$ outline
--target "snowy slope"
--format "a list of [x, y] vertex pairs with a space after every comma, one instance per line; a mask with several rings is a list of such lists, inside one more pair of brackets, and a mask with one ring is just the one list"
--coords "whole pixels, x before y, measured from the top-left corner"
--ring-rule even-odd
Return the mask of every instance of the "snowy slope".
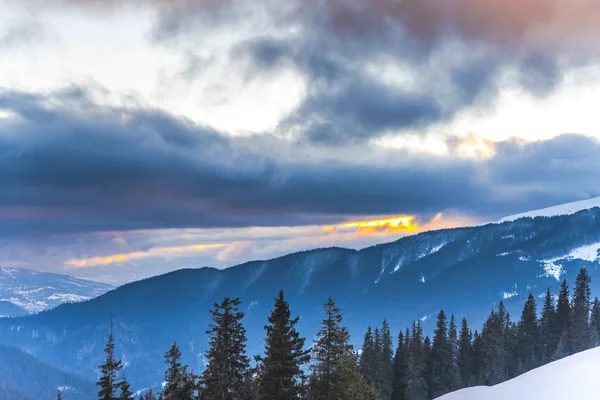
[[74, 278], [67, 275], [48, 273], [22, 268], [0, 268], [0, 317], [24, 315], [41, 311], [54, 307], [65, 302], [76, 302], [90, 299], [98, 296], [112, 289], [112, 286], [102, 283]]
[[545, 216], [547, 217], [561, 215], [570, 215], [582, 210], [590, 209], [596, 207], [600, 207], [600, 197], [568, 203], [563, 204], [546, 208], [513, 215], [502, 218], [499, 223], [516, 220], [520, 218], [529, 217], [533, 218], [540, 216]]
[[474, 387], [457, 391], [438, 398], [440, 400], [562, 400], [566, 399], [587, 400], [596, 400], [600, 398], [600, 386], [598, 382], [600, 375], [600, 348], [595, 348], [546, 365], [528, 372], [509, 381], [490, 387]]

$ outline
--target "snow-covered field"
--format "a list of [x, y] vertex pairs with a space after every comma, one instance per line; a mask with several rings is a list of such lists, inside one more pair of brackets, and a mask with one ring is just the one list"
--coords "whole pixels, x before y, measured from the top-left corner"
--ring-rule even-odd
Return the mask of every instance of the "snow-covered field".
[[560, 360], [535, 369], [513, 379], [491, 387], [473, 387], [457, 391], [438, 398], [442, 400], [563, 400], [567, 399], [578, 400], [600, 400], [600, 348], [595, 348]]

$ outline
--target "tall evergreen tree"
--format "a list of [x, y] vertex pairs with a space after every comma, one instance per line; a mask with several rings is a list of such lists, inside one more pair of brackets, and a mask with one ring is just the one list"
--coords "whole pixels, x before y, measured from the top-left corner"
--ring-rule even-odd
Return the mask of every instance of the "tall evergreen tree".
[[453, 362], [452, 377], [453, 384], [452, 385], [452, 390], [455, 390], [461, 387], [461, 380], [460, 375], [458, 369], [458, 354], [459, 348], [458, 331], [454, 315], [451, 315], [450, 322], [448, 328], [448, 337], [452, 351], [452, 358]]
[[428, 400], [428, 391], [427, 380], [425, 375], [426, 367], [426, 354], [422, 328], [419, 321], [413, 323], [412, 332], [409, 345], [407, 349], [407, 382], [405, 396], [406, 400]]
[[62, 392], [59, 390], [58, 389], [57, 396], [57, 400], [62, 400]]
[[225, 298], [221, 304], [215, 304], [211, 311], [213, 322], [206, 333], [209, 337], [209, 348], [205, 354], [208, 363], [201, 379], [201, 393], [204, 398], [219, 400], [244, 400], [248, 398], [248, 380], [249, 360], [246, 354], [246, 331], [242, 324], [244, 313], [239, 311], [240, 299]]
[[157, 400], [155, 395], [154, 394], [152, 389], [150, 389], [144, 396], [143, 393], [140, 397], [140, 400]]
[[[563, 337], [563, 333], [568, 332], [570, 324], [571, 313], [571, 309], [569, 297], [569, 288], [566, 279], [564, 279], [561, 285], [557, 302], [556, 313], [556, 317], [554, 333], [559, 339]], [[569, 352], [569, 345], [568, 340], [563, 341], [563, 345], [567, 352]]]
[[452, 345], [448, 337], [446, 315], [442, 309], [438, 315], [430, 357], [430, 368], [429, 372], [431, 377], [429, 390], [432, 398], [437, 398], [453, 390], [455, 386], [454, 362]]
[[261, 398], [279, 400], [297, 399], [302, 393], [303, 370], [302, 366], [310, 361], [309, 350], [304, 350], [305, 339], [300, 336], [295, 327], [300, 318], [291, 318], [289, 304], [284, 298], [284, 294], [281, 290], [275, 300], [274, 308], [268, 319], [269, 324], [265, 328], [266, 332], [265, 347], [265, 356], [262, 362], [261, 372], [259, 376], [259, 393]]
[[525, 303], [519, 323], [517, 331], [518, 339], [516, 356], [519, 367], [519, 373], [525, 372], [536, 367], [538, 364], [540, 349], [540, 336], [537, 315], [536, 304], [534, 296], [530, 293]]
[[359, 363], [360, 367], [360, 371], [363, 376], [366, 380], [372, 384], [374, 384], [375, 373], [374, 369], [375, 359], [375, 343], [373, 334], [371, 326], [369, 326], [365, 334], [361, 350], [361, 354]]
[[458, 358], [457, 363], [460, 379], [460, 387], [468, 387], [475, 384], [474, 377], [474, 352], [472, 344], [472, 335], [468, 325], [467, 321], [464, 317], [462, 320], [459, 341]]
[[484, 350], [483, 341], [480, 335], [477, 330], [473, 334], [473, 340], [472, 344], [473, 350], [473, 365], [472, 369], [473, 381], [473, 385], [485, 385], [485, 365], [486, 361], [484, 357]]
[[133, 394], [130, 389], [130, 384], [125, 376], [123, 376], [123, 377], [119, 383], [119, 388], [120, 394], [118, 398], [118, 400], [134, 400], [134, 398]]
[[169, 351], [165, 354], [164, 359], [166, 365], [165, 376], [165, 384], [163, 392], [163, 396], [164, 400], [186, 400], [193, 399], [194, 395], [194, 389], [196, 385], [192, 376], [187, 372], [187, 367], [181, 363], [181, 353], [175, 341]]
[[591, 314], [591, 320], [590, 327], [594, 330], [595, 330], [597, 335], [600, 336], [600, 302], [598, 298], [599, 297], [595, 297], [593, 302]]
[[570, 350], [574, 353], [589, 349], [591, 345], [590, 338], [591, 337], [589, 320], [590, 316], [590, 300], [591, 292], [590, 287], [591, 279], [585, 267], [582, 267], [576, 279], [576, 284], [572, 300], [569, 336], [571, 346]]
[[96, 385], [100, 387], [98, 394], [99, 400], [115, 400], [119, 389], [120, 389], [120, 383], [117, 376], [123, 367], [122, 361], [117, 359], [115, 355], [115, 345], [113, 333], [113, 322], [111, 317], [108, 339], [105, 349], [106, 359], [105, 363], [99, 366], [101, 375]]
[[314, 400], [349, 399], [355, 396], [362, 398], [368, 398], [368, 394], [373, 392], [372, 386], [365, 381], [360, 373], [357, 360], [353, 353], [353, 346], [349, 343], [350, 339], [349, 331], [342, 324], [343, 318], [340, 310], [330, 298], [324, 305], [326, 316], [321, 322], [321, 327], [317, 334], [317, 338], [312, 349], [312, 358], [314, 362], [311, 366], [312, 374], [310, 378], [310, 398]]
[[555, 328], [556, 322], [556, 312], [550, 288], [548, 288], [544, 299], [544, 303], [539, 321], [541, 353], [541, 363], [545, 363], [549, 362], [557, 346], [559, 338]]
[[487, 385], [494, 385], [507, 379], [508, 375], [507, 354], [505, 335], [506, 312], [500, 307], [498, 313], [493, 311], [483, 327], [481, 335], [481, 342], [480, 377], [481, 381]]
[[372, 376], [367, 377], [367, 381], [372, 384], [377, 391], [379, 389], [380, 379], [380, 362], [382, 354], [382, 340], [380, 331], [378, 327], [376, 327], [373, 333], [373, 340], [374, 344], [373, 348], [374, 350], [371, 369], [372, 373]]
[[393, 362], [393, 374], [392, 385], [391, 400], [405, 400], [405, 394], [407, 382], [407, 364], [406, 359], [407, 355], [405, 342], [405, 338], [402, 332], [399, 332], [397, 346]]
[[377, 361], [376, 388], [381, 400], [390, 400], [392, 388], [393, 372], [393, 349], [392, 338], [389, 326], [386, 320], [384, 319], [380, 332], [380, 343], [381, 341], [380, 349], [378, 353], [379, 356]]

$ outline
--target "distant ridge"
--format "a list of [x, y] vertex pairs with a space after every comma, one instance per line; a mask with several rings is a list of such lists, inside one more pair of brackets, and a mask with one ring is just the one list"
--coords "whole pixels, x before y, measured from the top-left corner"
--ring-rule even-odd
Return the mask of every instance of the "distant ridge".
[[509, 221], [514, 221], [518, 219], [528, 217], [532, 218], [541, 216], [548, 217], [562, 215], [571, 215], [583, 210], [600, 207], [600, 197], [596, 197], [590, 199], [567, 203], [546, 208], [525, 212], [505, 217], [497, 222], [501, 223]]

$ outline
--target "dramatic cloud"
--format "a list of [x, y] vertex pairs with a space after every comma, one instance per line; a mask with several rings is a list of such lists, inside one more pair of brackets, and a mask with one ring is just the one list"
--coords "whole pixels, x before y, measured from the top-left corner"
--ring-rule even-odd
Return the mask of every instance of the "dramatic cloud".
[[155, 228], [271, 226], [323, 224], [363, 215], [432, 215], [450, 208], [471, 215], [502, 214], [509, 211], [527, 209], [541, 196], [550, 204], [555, 201], [600, 193], [596, 177], [600, 169], [595, 153], [600, 147], [596, 139], [575, 135], [562, 136], [546, 142], [483, 142], [488, 156], [475, 159], [454, 156], [469, 147], [469, 141], [449, 142], [449, 155], [437, 155], [369, 146], [359, 153], [351, 148], [341, 149], [334, 155], [310, 146], [294, 144], [270, 137], [233, 138], [182, 119], [175, 118], [157, 110], [97, 107], [80, 89], [45, 97], [11, 92], [0, 95], [0, 107], [9, 115], [0, 120], [0, 216], [4, 221], [0, 232], [7, 234], [40, 232], [150, 229]]

